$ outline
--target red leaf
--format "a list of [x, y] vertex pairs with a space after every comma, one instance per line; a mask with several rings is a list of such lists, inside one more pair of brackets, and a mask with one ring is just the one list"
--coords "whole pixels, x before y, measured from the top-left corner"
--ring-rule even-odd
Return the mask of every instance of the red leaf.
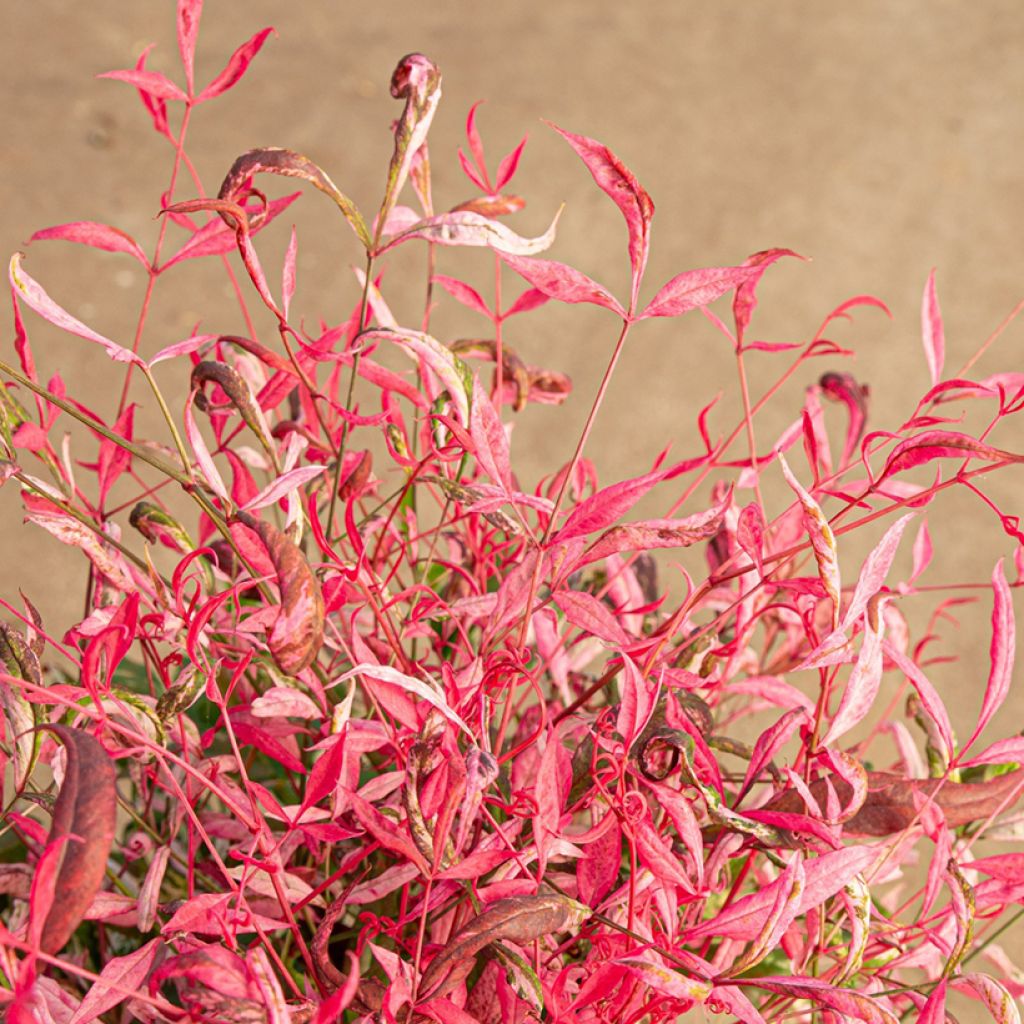
[[530, 311], [537, 308], [547, 302], [549, 298], [544, 292], [536, 288], [529, 288], [520, 294], [510, 307], [502, 315], [502, 319], [521, 313]]
[[922, 326], [922, 337], [932, 385], [936, 385], [941, 379], [945, 355], [945, 343], [944, 328], [935, 286], [935, 269], [929, 275], [923, 295], [921, 316]]
[[607, 812], [608, 826], [598, 839], [586, 846], [584, 854], [577, 862], [578, 895], [581, 901], [595, 908], [616, 883], [621, 866], [621, 854], [622, 832], [616, 814]]
[[[479, 175], [487, 182], [488, 178], [482, 141], [476, 125], [476, 111], [483, 101], [477, 101], [471, 107], [467, 115], [465, 130], [469, 147], [474, 159]], [[486, 191], [496, 191], [488, 186], [480, 183], [480, 187]]]
[[152, 71], [133, 69], [131, 70], [117, 70], [99, 74], [97, 77], [123, 81], [159, 99], [185, 101], [188, 97], [178, 86], [161, 73]]
[[571, 133], [552, 125], [574, 149], [589, 169], [596, 183], [617, 205], [625, 218], [629, 235], [629, 247], [634, 293], [645, 268], [648, 256], [650, 224], [654, 211], [654, 204], [636, 178], [608, 147], [593, 139]]
[[676, 276], [660, 289], [637, 319], [654, 317], [674, 317], [707, 305], [722, 295], [758, 274], [758, 267], [744, 267], [705, 268], [688, 271]]
[[349, 794], [352, 809], [361, 824], [381, 845], [411, 862], [425, 876], [430, 874], [431, 870], [430, 866], [415, 845], [408, 832], [391, 819], [380, 813], [372, 804], [353, 792]]
[[196, 102], [201, 103], [220, 95], [232, 87], [243, 77], [251, 62], [261, 49], [269, 35], [275, 30], [271, 27], [267, 27], [258, 32], [235, 50], [224, 68], [197, 97]]
[[282, 274], [282, 304], [285, 317], [287, 320], [291, 302], [295, 292], [296, 283], [297, 237], [295, 227], [293, 226], [289, 244], [285, 256]]
[[516, 256], [498, 249], [497, 253], [509, 266], [536, 288], [549, 297], [565, 303], [591, 303], [607, 308], [624, 318], [627, 314], [619, 302], [602, 286], [580, 271], [566, 264], [555, 261]]
[[193, 92], [194, 78], [194, 56], [203, 4], [203, 0], [178, 0], [177, 15], [177, 36], [179, 51], [186, 77], [187, 86], [190, 96]]
[[66, 752], [66, 769], [63, 783], [54, 808], [48, 845], [67, 837], [54, 888], [54, 900], [42, 928], [40, 948], [53, 956], [62, 949], [78, 926], [103, 880], [116, 822], [116, 793], [113, 763], [100, 743], [87, 733], [60, 725], [42, 726], [61, 740]]
[[103, 251], [127, 253], [137, 259], [148, 271], [149, 264], [143, 251], [136, 241], [126, 233], [108, 225], [95, 222], [81, 221], [67, 223], [38, 231], [31, 236], [29, 242], [48, 240], [63, 240], [89, 246]]

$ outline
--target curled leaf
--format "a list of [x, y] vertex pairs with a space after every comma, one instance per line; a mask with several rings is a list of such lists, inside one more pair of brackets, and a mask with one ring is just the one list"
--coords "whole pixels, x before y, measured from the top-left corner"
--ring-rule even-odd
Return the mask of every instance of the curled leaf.
[[255, 519], [246, 512], [238, 512], [237, 519], [258, 534], [276, 571], [281, 599], [280, 611], [268, 634], [268, 647], [276, 665], [285, 673], [294, 676], [309, 666], [316, 657], [323, 643], [325, 608], [320, 585], [303, 553], [287, 535], [269, 523]]
[[442, 951], [434, 957], [421, 979], [420, 990], [422, 996], [432, 999], [439, 998], [450, 990], [451, 971], [459, 965], [475, 957], [491, 943], [503, 940], [524, 944], [549, 934], [576, 929], [592, 912], [583, 904], [562, 895], [537, 895], [513, 897], [496, 901], [457, 932]]
[[116, 793], [113, 763], [101, 744], [90, 734], [61, 725], [47, 725], [41, 727], [55, 734], [63, 744], [67, 757], [64, 779], [54, 809], [48, 845], [65, 840], [54, 886], [54, 898], [42, 928], [40, 946], [43, 952], [54, 955], [62, 949], [76, 929], [103, 880], [116, 822]]
[[257, 173], [268, 173], [299, 178], [311, 184], [333, 200], [366, 249], [371, 247], [369, 233], [361, 216], [353, 203], [315, 163], [300, 153], [279, 147], [267, 147], [248, 151], [237, 158], [222, 183], [219, 193], [221, 199], [237, 200], [247, 190], [250, 179]]
[[277, 456], [270, 435], [270, 428], [248, 384], [236, 370], [226, 364], [214, 361], [202, 361], [193, 368], [191, 379], [191, 387], [196, 390], [195, 406], [208, 414], [212, 407], [203, 389], [205, 384], [212, 382], [218, 385], [238, 411], [246, 425], [252, 430], [272, 460]]

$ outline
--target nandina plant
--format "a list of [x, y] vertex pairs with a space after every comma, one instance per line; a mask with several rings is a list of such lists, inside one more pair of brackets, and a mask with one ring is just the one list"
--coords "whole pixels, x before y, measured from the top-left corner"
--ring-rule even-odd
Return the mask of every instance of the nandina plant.
[[[89, 563], [88, 614], [62, 638], [51, 634], [29, 600], [41, 581], [24, 576], [25, 602], [1, 629], [4, 803], [0, 988], [8, 1021], [368, 1021], [461, 1023], [673, 1021], [693, 1007], [741, 1021], [941, 1021], [954, 990], [985, 1005], [998, 1022], [1017, 1021], [1022, 975], [998, 939], [1024, 902], [1024, 853], [994, 843], [1019, 839], [1024, 739], [978, 740], [1006, 702], [1014, 660], [1013, 592], [1022, 570], [1019, 522], [984, 495], [985, 477], [1024, 460], [999, 444], [1024, 404], [1024, 373], [947, 371], [934, 275], [925, 286], [922, 327], [932, 387], [895, 422], [869, 430], [867, 388], [849, 372], [829, 327], [882, 301], [861, 296], [832, 311], [802, 345], [752, 339], [758, 281], [788, 249], [762, 251], [731, 266], [684, 271], [651, 293], [644, 281], [655, 206], [629, 169], [601, 142], [555, 128], [626, 220], [631, 289], [619, 297], [571, 266], [539, 257], [556, 232], [526, 238], [509, 225], [524, 201], [510, 192], [523, 145], [492, 167], [470, 110], [462, 194], [434, 195], [426, 139], [442, 92], [439, 68], [419, 53], [400, 59], [390, 85], [399, 107], [380, 208], [367, 217], [316, 163], [284, 147], [241, 154], [211, 197], [184, 154], [188, 122], [247, 72], [270, 30], [252, 36], [204, 88], [192, 78], [202, 0], [178, 0], [179, 81], [137, 66], [108, 75], [134, 88], [174, 158], [153, 253], [115, 226], [80, 221], [39, 230], [32, 244], [65, 240], [137, 260], [149, 280], [133, 346], [121, 345], [71, 316], [59, 303], [61, 281], [36, 282], [22, 253], [10, 261], [16, 359], [0, 362], [4, 495]], [[679, 462], [664, 456], [625, 479], [599, 485], [586, 446], [619, 358], [649, 318], [707, 316], [736, 355], [737, 381], [714, 381]], [[296, 235], [280, 268], [261, 262], [259, 232], [280, 220], [298, 193], [271, 200], [262, 190], [273, 174], [319, 190], [365, 269], [350, 283], [351, 315], [334, 325], [295, 308]], [[575, 395], [557, 368], [529, 366], [505, 340], [506, 321], [528, 316], [541, 336], [548, 302], [593, 303], [608, 310], [610, 358], [597, 397]], [[944, 614], [982, 581], [992, 603], [990, 658], [969, 668], [980, 698], [975, 728], [959, 738], [927, 670], [944, 656], [929, 631], [914, 639], [907, 619]], [[196, 333], [156, 352], [145, 350], [150, 296], [187, 259], [239, 278], [239, 309], [230, 333]], [[955, 487], [980, 497], [1013, 556], [947, 587], [926, 526]], [[535, 403], [591, 402], [572, 457], [539, 482], [516, 475], [508, 426]], [[75, 382], [38, 377], [31, 338], [39, 317], [93, 345], [120, 380], [118, 409], [102, 417]], [[429, 252], [428, 305], [413, 328], [391, 315], [381, 257], [405, 244]], [[767, 445], [757, 437], [759, 416], [792, 376], [809, 382], [790, 429]], [[430, 313], [438, 300], [459, 302], [481, 318], [475, 341], [433, 336]], [[160, 437], [137, 437], [129, 396], [146, 387], [166, 420]], [[701, 554], [679, 590], [659, 579], [655, 549]], [[729, 385], [741, 393], [741, 422], [717, 423], [712, 392]], [[458, 267], [493, 263], [495, 294], [481, 295]], [[945, 412], [952, 401], [980, 408], [984, 427], [974, 434]], [[865, 530], [873, 542], [862, 565], [844, 564], [848, 536]], [[160, 386], [187, 380], [188, 400], [174, 409]], [[663, 518], [634, 518], [641, 497], [662, 502]], [[910, 574], [892, 569], [899, 545], [913, 546]], [[762, 361], [760, 395], [744, 369], [752, 352]], [[64, 445], [54, 439], [72, 420], [81, 427]]]

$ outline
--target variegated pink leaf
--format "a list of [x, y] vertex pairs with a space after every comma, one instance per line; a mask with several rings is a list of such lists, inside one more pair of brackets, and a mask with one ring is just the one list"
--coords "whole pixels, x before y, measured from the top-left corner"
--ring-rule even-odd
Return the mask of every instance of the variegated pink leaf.
[[183, 101], [187, 100], [186, 94], [174, 83], [164, 75], [158, 72], [134, 69], [129, 70], [117, 70], [99, 74], [97, 77], [118, 80], [130, 84], [154, 97], [165, 100], [174, 100]]
[[499, 221], [476, 212], [466, 210], [450, 212], [420, 221], [391, 238], [378, 249], [378, 256], [409, 240], [420, 239], [446, 246], [461, 246], [490, 247], [503, 257], [526, 257], [546, 250], [553, 243], [560, 211], [556, 215], [548, 229], [541, 235], [531, 238], [520, 236]]
[[177, 9], [177, 38], [180, 56], [185, 73], [188, 92], [192, 95], [194, 82], [194, 57], [203, 5], [203, 0], [178, 0]]
[[932, 385], [936, 385], [941, 379], [945, 355], [945, 339], [943, 323], [936, 290], [935, 273], [934, 268], [929, 275], [923, 295], [921, 315], [922, 327], [922, 337]]
[[553, 593], [553, 599], [571, 624], [607, 643], [622, 646], [626, 646], [634, 640], [622, 627], [611, 609], [592, 595], [581, 591], [560, 590]]
[[864, 620], [864, 630], [861, 649], [843, 691], [839, 706], [822, 741], [822, 745], [829, 746], [865, 718], [872, 706], [880, 688], [883, 668], [882, 647], [883, 626], [881, 608], [883, 598], [876, 605], [869, 608]]
[[204, 102], [217, 96], [231, 88], [242, 78], [252, 61], [274, 29], [267, 27], [258, 32], [235, 50], [224, 68], [205, 88], [196, 99], [197, 103]]
[[758, 267], [713, 267], [688, 271], [676, 276], [663, 286], [640, 314], [638, 319], [678, 316], [695, 309], [705, 306], [758, 273]]
[[21, 266], [22, 253], [15, 253], [10, 260], [9, 277], [15, 295], [44, 319], [62, 330], [98, 344], [116, 361], [143, 365], [143, 361], [128, 349], [94, 331], [73, 316], [55, 302], [47, 293]]
[[29, 242], [48, 240], [62, 240], [84, 245], [104, 251], [126, 253], [138, 260], [148, 271], [149, 264], [143, 251], [136, 241], [125, 232], [106, 224], [86, 221], [79, 221], [62, 224], [35, 232], [30, 238]]
[[890, 568], [904, 530], [914, 516], [914, 512], [903, 516], [889, 528], [865, 560], [852, 598], [843, 619], [843, 628], [847, 629], [860, 617], [870, 600], [880, 591]]
[[611, 310], [623, 318], [627, 315], [620, 303], [602, 286], [580, 271], [564, 263], [514, 255], [499, 249], [498, 254], [505, 262], [532, 285], [550, 298], [570, 304], [581, 303], [595, 304]]
[[939, 430], [932, 430], [918, 434], [898, 444], [890, 454], [881, 475], [881, 479], [939, 458], [955, 458], [962, 459], [975, 458], [991, 462], [1009, 461], [1020, 462], [1024, 457], [989, 446], [965, 434]]

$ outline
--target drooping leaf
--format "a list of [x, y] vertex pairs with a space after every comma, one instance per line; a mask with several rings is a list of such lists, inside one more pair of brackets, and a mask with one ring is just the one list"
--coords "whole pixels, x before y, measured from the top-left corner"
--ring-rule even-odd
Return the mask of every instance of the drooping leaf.
[[21, 268], [22, 253], [15, 253], [10, 260], [9, 277], [14, 293], [32, 309], [50, 323], [62, 330], [98, 344], [105, 350], [108, 356], [116, 361], [134, 363], [142, 365], [143, 361], [128, 349], [94, 331], [57, 304], [35, 280]]
[[61, 725], [41, 726], [56, 735], [64, 746], [67, 761], [64, 778], [54, 809], [47, 845], [65, 840], [54, 886], [52, 904], [42, 927], [39, 948], [53, 956], [62, 949], [75, 931], [103, 880], [116, 825], [116, 800], [115, 777], [112, 761], [100, 743], [88, 733]]
[[460, 929], [449, 941], [445, 948], [434, 957], [421, 978], [420, 991], [424, 998], [439, 998], [449, 990], [446, 981], [453, 968], [475, 957], [493, 942], [507, 940], [522, 945], [549, 934], [574, 930], [591, 914], [588, 907], [560, 894], [513, 897], [496, 901]]
[[287, 535], [268, 522], [255, 519], [244, 512], [239, 512], [236, 518], [258, 534], [275, 569], [281, 600], [280, 610], [268, 634], [268, 647], [276, 665], [286, 674], [295, 675], [307, 668], [315, 659], [323, 643], [325, 611], [324, 601], [319, 582], [304, 554]]
[[253, 431], [261, 445], [271, 458], [277, 457], [271, 437], [270, 427], [248, 383], [238, 371], [224, 363], [213, 361], [201, 361], [194, 366], [191, 375], [190, 386], [195, 393], [195, 406], [205, 412], [211, 412], [211, 405], [205, 394], [204, 385], [214, 382], [224, 392], [248, 427]]
[[650, 242], [650, 225], [654, 212], [653, 201], [632, 173], [609, 148], [596, 140], [551, 126], [566, 140], [584, 162], [597, 184], [618, 206], [626, 221], [629, 237], [629, 253], [635, 290], [646, 266]]
[[95, 222], [80, 221], [62, 224], [35, 232], [30, 238], [30, 242], [46, 240], [62, 240], [84, 245], [104, 251], [125, 253], [132, 256], [142, 264], [148, 271], [149, 263], [143, 251], [137, 242], [126, 233], [109, 225]]
[[549, 248], [554, 241], [560, 210], [555, 216], [547, 230], [539, 236], [524, 238], [497, 220], [473, 210], [456, 210], [416, 222], [395, 234], [378, 248], [377, 254], [381, 255], [410, 240], [419, 239], [445, 246], [458, 246], [491, 247], [509, 263], [511, 258], [532, 256]]
[[299, 178], [311, 184], [333, 200], [366, 249], [371, 248], [371, 240], [364, 221], [353, 203], [315, 163], [300, 153], [282, 148], [268, 147], [248, 151], [237, 158], [222, 183], [219, 193], [221, 199], [236, 200], [245, 190], [250, 179], [257, 173], [268, 173]]

